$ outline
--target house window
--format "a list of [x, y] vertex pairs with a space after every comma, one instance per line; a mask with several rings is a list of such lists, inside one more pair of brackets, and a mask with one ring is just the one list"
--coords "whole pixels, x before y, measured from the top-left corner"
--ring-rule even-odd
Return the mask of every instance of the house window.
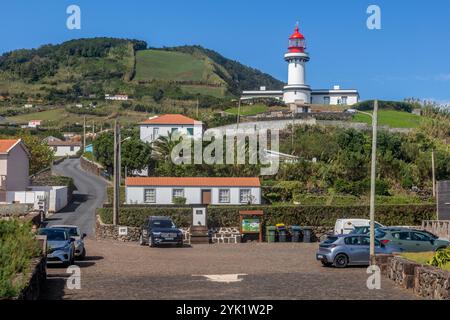
[[173, 189], [172, 192], [172, 201], [176, 198], [184, 198], [184, 189]]
[[230, 189], [219, 189], [219, 203], [230, 203]]
[[144, 189], [144, 203], [156, 203], [156, 189]]
[[74, 146], [70, 146], [70, 151], [73, 152], [74, 150]]
[[347, 101], [348, 97], [347, 96], [343, 96], [342, 99], [341, 103], [342, 101], [342, 105], [347, 105]]
[[240, 189], [240, 203], [247, 203], [251, 202], [251, 189]]
[[324, 103], [325, 105], [329, 105], [330, 103], [330, 97], [329, 96], [325, 96], [324, 99]]
[[188, 135], [193, 136], [194, 132], [194, 128], [187, 128], [187, 131]]
[[171, 131], [173, 135], [178, 129], [179, 128], [172, 128]]

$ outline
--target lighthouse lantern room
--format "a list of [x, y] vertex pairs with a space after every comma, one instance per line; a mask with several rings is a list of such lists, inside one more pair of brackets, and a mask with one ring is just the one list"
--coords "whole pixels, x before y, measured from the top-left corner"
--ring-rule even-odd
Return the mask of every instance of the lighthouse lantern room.
[[297, 25], [294, 32], [290, 37], [288, 51], [285, 55], [285, 59], [288, 63], [288, 83], [283, 90], [283, 99], [285, 103], [290, 104], [294, 103], [299, 104], [308, 104], [311, 100], [311, 91], [310, 86], [306, 84], [305, 75], [305, 65], [309, 60], [309, 56], [306, 52], [306, 42], [304, 36], [301, 34]]

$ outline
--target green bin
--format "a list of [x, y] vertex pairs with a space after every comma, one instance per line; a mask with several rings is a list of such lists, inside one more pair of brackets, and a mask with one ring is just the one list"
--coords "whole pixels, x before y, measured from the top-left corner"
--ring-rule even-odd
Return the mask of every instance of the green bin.
[[274, 226], [267, 226], [266, 229], [266, 241], [269, 243], [274, 243], [275, 241], [276, 231], [276, 227]]

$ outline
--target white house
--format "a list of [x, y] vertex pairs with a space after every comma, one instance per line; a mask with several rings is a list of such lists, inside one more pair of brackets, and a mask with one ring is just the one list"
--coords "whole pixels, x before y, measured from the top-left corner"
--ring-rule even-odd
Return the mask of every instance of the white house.
[[161, 136], [167, 136], [171, 132], [177, 132], [197, 138], [201, 138], [203, 133], [203, 124], [201, 121], [197, 121], [181, 114], [164, 114], [166, 115], [156, 116], [148, 119], [139, 124], [140, 128], [140, 139], [145, 142], [152, 142], [156, 140]]
[[20, 139], [11, 139], [3, 140], [0, 140], [0, 202], [7, 202], [7, 192], [22, 191], [26, 190], [29, 185], [29, 153], [27, 149]]
[[81, 148], [81, 142], [77, 141], [61, 141], [53, 140], [55, 141], [50, 141], [46, 144], [54, 150], [55, 154], [56, 157], [58, 157], [75, 156], [77, 153]]
[[40, 120], [30, 120], [28, 123], [28, 128], [38, 128], [36, 127], [41, 126], [42, 121]]
[[256, 204], [261, 204], [261, 186], [259, 178], [255, 177], [131, 177], [126, 179], [126, 204], [168, 205], [174, 204], [174, 198], [185, 198], [188, 205], [197, 204], [210, 205], [233, 205]]
[[330, 90], [327, 89], [323, 90], [313, 90], [311, 94], [311, 104], [336, 105], [341, 105], [345, 106], [346, 105], [351, 106], [359, 102], [359, 94], [357, 90], [351, 89], [342, 89], [337, 85]]
[[128, 95], [124, 95], [120, 94], [117, 95], [105, 94], [105, 100], [122, 101], [128, 101], [129, 99]]

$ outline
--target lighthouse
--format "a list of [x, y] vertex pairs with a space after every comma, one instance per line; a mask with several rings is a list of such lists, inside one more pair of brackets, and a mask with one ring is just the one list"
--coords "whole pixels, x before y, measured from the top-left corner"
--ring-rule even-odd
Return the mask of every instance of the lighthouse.
[[305, 75], [305, 67], [310, 58], [306, 51], [306, 44], [305, 37], [299, 32], [299, 28], [297, 23], [294, 33], [289, 38], [288, 52], [284, 56], [285, 61], [288, 63], [288, 83], [283, 89], [283, 101], [287, 104], [309, 104], [311, 101], [311, 90], [310, 86], [306, 84]]

